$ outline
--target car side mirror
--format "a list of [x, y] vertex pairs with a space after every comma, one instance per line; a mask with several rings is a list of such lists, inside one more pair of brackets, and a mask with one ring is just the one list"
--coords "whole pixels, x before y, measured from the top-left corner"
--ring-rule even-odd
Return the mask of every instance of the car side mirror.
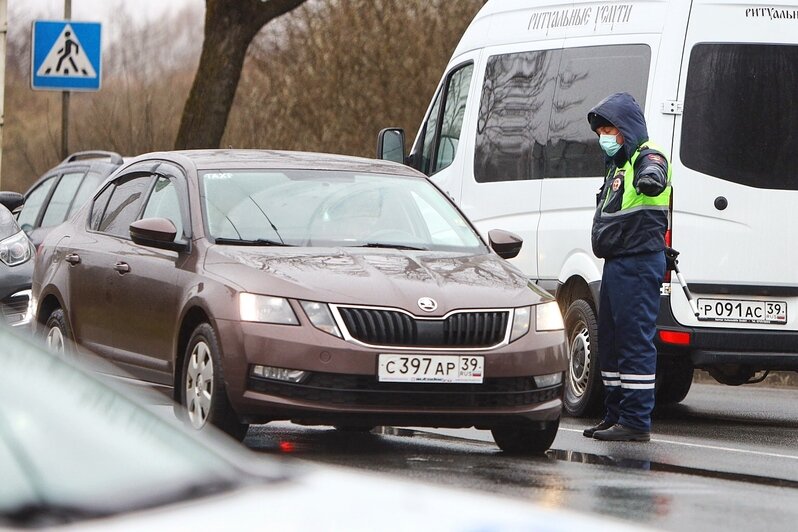
[[405, 137], [403, 129], [399, 128], [385, 128], [380, 131], [378, 135], [377, 158], [382, 160], [386, 160], [403, 164], [405, 163]]
[[164, 218], [145, 218], [131, 223], [129, 227], [130, 236], [134, 243], [144, 246], [175, 251], [184, 251], [188, 249], [188, 244], [181, 242], [175, 242], [177, 229], [171, 220]]
[[490, 247], [501, 257], [505, 259], [510, 259], [516, 257], [519, 253], [522, 247], [523, 239], [516, 234], [503, 230], [496, 229], [489, 231], [488, 235]]
[[22, 208], [25, 202], [25, 198], [21, 193], [6, 191], [2, 191], [4, 192], [0, 192], [0, 203], [7, 208], [10, 212], [14, 213]]

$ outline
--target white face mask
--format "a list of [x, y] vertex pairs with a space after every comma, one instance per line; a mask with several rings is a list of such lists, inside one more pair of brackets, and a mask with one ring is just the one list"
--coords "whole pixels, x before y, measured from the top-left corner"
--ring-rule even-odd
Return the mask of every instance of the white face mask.
[[599, 143], [603, 151], [610, 157], [614, 156], [620, 149], [621, 145], [617, 143], [616, 135], [605, 135], [603, 134], [599, 136]]

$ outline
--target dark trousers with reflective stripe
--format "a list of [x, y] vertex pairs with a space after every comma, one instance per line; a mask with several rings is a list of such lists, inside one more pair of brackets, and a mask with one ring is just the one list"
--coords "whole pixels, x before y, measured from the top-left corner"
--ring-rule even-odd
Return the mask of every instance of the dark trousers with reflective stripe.
[[655, 397], [656, 348], [654, 344], [661, 286], [665, 270], [664, 251], [609, 259], [605, 261], [601, 282], [598, 324], [598, 342], [600, 370], [605, 387], [605, 419], [633, 429], [650, 431], [652, 413]]

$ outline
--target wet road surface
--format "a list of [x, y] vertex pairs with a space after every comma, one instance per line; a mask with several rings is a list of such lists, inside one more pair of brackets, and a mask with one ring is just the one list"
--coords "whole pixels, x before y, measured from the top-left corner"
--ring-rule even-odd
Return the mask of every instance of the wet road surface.
[[303, 427], [284, 422], [252, 427], [244, 443], [254, 451], [290, 455], [306, 460], [383, 472], [423, 481], [500, 494], [545, 505], [613, 517], [651, 527], [672, 530], [796, 530], [798, 519], [798, 390], [695, 385], [682, 405], [657, 414], [652, 441], [648, 444], [601, 442], [582, 437], [581, 430], [593, 420], [564, 419], [551, 451], [544, 456], [525, 458], [504, 455], [493, 443], [488, 431], [469, 430], [377, 428], [373, 433], [344, 433], [329, 427]]

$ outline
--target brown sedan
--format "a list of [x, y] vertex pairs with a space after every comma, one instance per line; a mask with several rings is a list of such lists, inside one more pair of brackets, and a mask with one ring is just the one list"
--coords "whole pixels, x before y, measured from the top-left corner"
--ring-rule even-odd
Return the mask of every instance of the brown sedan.
[[[549, 447], [556, 434], [561, 410], [562, 376], [568, 365], [560, 311], [555, 301], [504, 259], [518, 254], [522, 242], [509, 232], [491, 231], [489, 247], [459, 210], [423, 175], [402, 165], [350, 157], [302, 153], [231, 150], [152, 153], [125, 164], [70, 220], [52, 231], [37, 253], [33, 287], [37, 327], [53, 350], [67, 354], [88, 350], [114, 362], [126, 375], [167, 388], [184, 407], [187, 419], [198, 430], [211, 423], [242, 439], [249, 424], [283, 420], [363, 431], [381, 424], [489, 428], [502, 450], [537, 453]], [[69, 349], [72, 340], [82, 349]]]

